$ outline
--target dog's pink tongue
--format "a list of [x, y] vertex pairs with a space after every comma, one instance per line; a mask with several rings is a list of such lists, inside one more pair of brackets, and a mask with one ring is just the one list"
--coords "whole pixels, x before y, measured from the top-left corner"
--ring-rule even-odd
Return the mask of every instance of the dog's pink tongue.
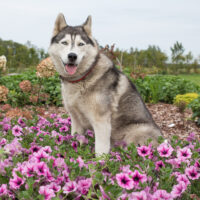
[[71, 66], [67, 65], [65, 67], [67, 71], [70, 75], [72, 75], [76, 72], [77, 68], [77, 66], [73, 65], [75, 66]]

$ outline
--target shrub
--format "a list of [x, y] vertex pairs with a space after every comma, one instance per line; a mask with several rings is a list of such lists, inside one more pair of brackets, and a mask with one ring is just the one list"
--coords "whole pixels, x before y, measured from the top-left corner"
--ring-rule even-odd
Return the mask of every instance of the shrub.
[[[36, 71], [29, 71], [22, 74], [10, 76], [5, 76], [0, 79], [0, 84], [5, 85], [9, 90], [8, 99], [7, 103], [11, 104], [13, 106], [22, 106], [28, 104], [38, 105], [45, 104], [49, 104], [58, 106], [62, 106], [61, 90], [60, 85], [60, 81], [59, 77], [57, 73], [53, 76], [46, 78], [41, 78], [36, 76]], [[179, 77], [173, 76], [168, 76], [156, 75], [154, 76], [147, 76], [142, 78], [136, 79], [130, 78], [135, 84], [145, 102], [150, 102], [155, 103], [159, 102], [172, 103], [176, 95], [183, 94], [191, 92], [200, 92], [200, 87], [191, 81], [185, 80]], [[33, 94], [25, 92], [23, 92], [19, 85], [19, 84], [26, 79], [26, 83], [23, 82], [22, 86], [28, 89], [32, 88]], [[36, 103], [36, 96], [38, 96], [38, 90], [41, 94], [39, 99]], [[27, 80], [30, 81], [31, 85], [26, 85], [28, 84]], [[131, 74], [127, 71], [124, 72], [128, 75]], [[33, 99], [35, 103], [32, 102]]]
[[[15, 107], [15, 106], [34, 105], [49, 104], [59, 106], [63, 105], [62, 104], [60, 85], [60, 81], [57, 73], [54, 76], [46, 78], [41, 78], [36, 76], [36, 71], [34, 70], [35, 71], [30, 71], [22, 73], [22, 74], [10, 76], [5, 76], [0, 79], [0, 84], [2, 84], [6, 86], [9, 90], [7, 103]], [[36, 103], [36, 97], [37, 99], [40, 92], [40, 98]]]
[[196, 93], [187, 93], [183, 95], [177, 95], [174, 99], [174, 104], [178, 107], [180, 112], [183, 112], [189, 103], [191, 103], [194, 99], [198, 98], [198, 94]]
[[71, 123], [70, 118], [62, 118], [53, 113], [48, 120], [39, 116], [35, 117], [31, 120], [20, 118], [11, 120], [7, 118], [0, 120], [0, 161], [0, 198], [7, 199], [50, 199], [54, 200], [63, 199], [78, 199], [82, 200], [87, 199], [108, 199], [112, 200], [117, 199], [181, 199], [183, 200], [194, 199], [190, 196], [200, 197], [199, 171], [200, 167], [200, 158], [198, 153], [200, 146], [199, 142], [194, 138], [194, 134], [191, 134], [186, 141], [182, 141], [175, 137], [168, 144], [164, 143], [162, 138], [158, 139], [160, 144], [158, 148], [154, 148], [149, 144], [138, 147], [132, 144], [128, 147], [124, 146], [123, 147], [117, 146], [111, 150], [110, 154], [97, 158], [94, 155], [94, 134], [89, 130], [85, 136], [78, 135], [70, 136]]
[[200, 87], [194, 83], [176, 76], [155, 75], [153, 76], [147, 76], [143, 79], [139, 79], [135, 80], [132, 79], [134, 83], [135, 83], [145, 102], [149, 102], [156, 103], [158, 102], [173, 103], [175, 97], [179, 94], [191, 93], [192, 92], [196, 93], [200, 92]]
[[199, 94], [198, 98], [197, 98], [190, 103], [189, 106], [192, 110], [193, 112], [193, 117], [192, 115], [193, 121], [194, 119], [199, 127], [200, 125], [200, 96]]

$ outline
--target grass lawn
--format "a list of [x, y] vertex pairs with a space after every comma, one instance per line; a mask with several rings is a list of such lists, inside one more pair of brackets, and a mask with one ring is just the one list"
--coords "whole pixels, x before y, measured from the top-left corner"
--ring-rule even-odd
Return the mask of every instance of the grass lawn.
[[194, 82], [199, 85], [200, 85], [200, 74], [188, 74], [190, 75], [184, 74], [180, 74], [182, 75], [177, 75], [187, 80], [190, 80]]

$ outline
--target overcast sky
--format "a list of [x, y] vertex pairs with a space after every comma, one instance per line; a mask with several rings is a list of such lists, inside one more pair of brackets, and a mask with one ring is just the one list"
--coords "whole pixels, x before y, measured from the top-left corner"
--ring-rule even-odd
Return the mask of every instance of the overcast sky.
[[115, 43], [120, 49], [130, 49], [130, 47], [144, 49], [151, 45], [157, 45], [170, 56], [170, 47], [177, 41], [181, 42], [185, 48], [186, 52], [191, 51], [196, 56], [200, 55], [200, 0], [113, 0], [0, 0], [0, 38], [4, 40], [13, 40], [17, 42], [25, 44], [29, 40], [33, 44], [40, 48], [48, 49], [50, 39], [57, 14], [60, 12], [64, 13], [66, 20], [69, 25], [79, 25], [83, 23], [89, 14], [91, 14], [93, 22], [92, 28], [94, 36], [98, 41], [102, 45]]

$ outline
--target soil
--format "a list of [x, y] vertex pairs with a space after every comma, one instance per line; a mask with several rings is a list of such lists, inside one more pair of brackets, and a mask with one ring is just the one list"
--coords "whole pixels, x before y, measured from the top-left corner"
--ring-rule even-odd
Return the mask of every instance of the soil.
[[[162, 131], [165, 138], [171, 138], [171, 136], [176, 135], [180, 137], [180, 139], [185, 139], [192, 132], [194, 132], [198, 139], [200, 139], [200, 127], [197, 127], [197, 126], [194, 121], [191, 120], [192, 112], [190, 109], [186, 109], [183, 114], [179, 112], [176, 106], [171, 104], [158, 103], [156, 104], [147, 104], [147, 106], [153, 117], [153, 118]], [[45, 117], [48, 117], [51, 113], [55, 113], [60, 115], [61, 116], [67, 113], [63, 107], [47, 106], [49, 107], [38, 107], [34, 109], [33, 108], [33, 106], [27, 106], [22, 109], [25, 111], [20, 113], [24, 113], [24, 117], [28, 116], [30, 118], [28, 111], [30, 111], [32, 115], [34, 114], [32, 110], [38, 110], [37, 111], [37, 113]], [[19, 110], [10, 109], [6, 112], [2, 112], [2, 109], [3, 105], [0, 105], [0, 115], [12, 117], [16, 112], [16, 116], [19, 116], [20, 114]]]

